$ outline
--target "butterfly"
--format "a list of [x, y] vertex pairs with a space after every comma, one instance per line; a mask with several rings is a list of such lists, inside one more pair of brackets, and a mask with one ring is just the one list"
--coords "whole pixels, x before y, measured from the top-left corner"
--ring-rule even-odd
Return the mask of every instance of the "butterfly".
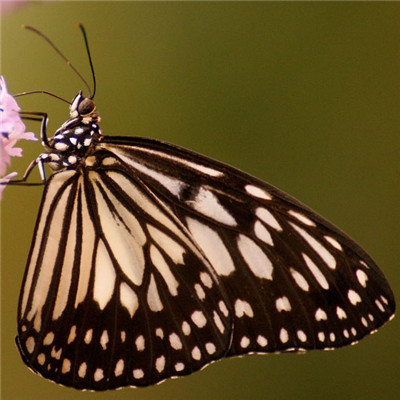
[[19, 299], [17, 344], [24, 362], [35, 372], [52, 381], [78, 389], [105, 390], [128, 386], [148, 386], [172, 377], [187, 375], [219, 359], [253, 353], [298, 352], [315, 349], [332, 349], [351, 344], [374, 332], [394, 315], [395, 303], [393, 294], [384, 276], [370, 256], [343, 232], [297, 200], [269, 184], [228, 165], [174, 145], [148, 138], [103, 135], [93, 93], [87, 98], [80, 91], [70, 104], [69, 119], [55, 132], [54, 137], [47, 139], [45, 118], [42, 127], [42, 139], [46, 149], [34, 162], [44, 177], [44, 164], [54, 171], [46, 183]]

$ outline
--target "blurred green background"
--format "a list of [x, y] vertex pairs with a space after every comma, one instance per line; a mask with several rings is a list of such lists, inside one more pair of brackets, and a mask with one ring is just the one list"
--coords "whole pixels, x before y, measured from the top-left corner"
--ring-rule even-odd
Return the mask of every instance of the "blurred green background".
[[[33, 2], [10, 10], [3, 9], [1, 21], [1, 71], [13, 93], [37, 89], [49, 90], [68, 99], [72, 99], [83, 85], [43, 40], [20, 28], [21, 24], [30, 24], [46, 32], [90, 81], [90, 75], [83, 43], [75, 22], [83, 22], [88, 32], [98, 81], [96, 100], [105, 134], [149, 136], [175, 143], [234, 165], [287, 191], [335, 223], [357, 240], [375, 258], [387, 277], [399, 301], [400, 285], [399, 217], [400, 93], [400, 3], [394, 3], [128, 2]], [[188, 399], [397, 399], [400, 392], [400, 318], [356, 346], [332, 352], [317, 352], [300, 355], [253, 356], [219, 362], [194, 375], [145, 389], [127, 389], [110, 393], [83, 393], [57, 386], [31, 373], [22, 362], [14, 344], [18, 295], [41, 195], [43, 188], [11, 187], [6, 190], [2, 204], [2, 335], [2, 399]], [[49, 132], [54, 131], [68, 116], [67, 105], [47, 96], [33, 95], [19, 99], [24, 110], [48, 111], [50, 117]], [[42, 151], [39, 142], [24, 145], [24, 158], [13, 162], [12, 169], [22, 174], [29, 162]], [[28, 128], [39, 133], [39, 125], [33, 122]]]

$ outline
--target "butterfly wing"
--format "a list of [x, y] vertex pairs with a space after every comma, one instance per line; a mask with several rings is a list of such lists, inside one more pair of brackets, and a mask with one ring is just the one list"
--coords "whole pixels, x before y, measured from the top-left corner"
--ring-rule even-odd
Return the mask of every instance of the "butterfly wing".
[[180, 222], [142, 183], [118, 168], [97, 168], [88, 166], [80, 171], [65, 171], [54, 174], [47, 183], [20, 296], [17, 343], [24, 360], [32, 370], [53, 381], [80, 389], [104, 390], [125, 386], [146, 386], [170, 377], [188, 374], [225, 355], [231, 338], [231, 314], [226, 312], [228, 302], [218, 276]]
[[328, 349], [353, 343], [379, 327], [393, 315], [395, 306], [392, 292], [385, 279], [371, 258], [347, 236], [315, 213], [279, 190], [234, 168], [172, 145], [150, 139], [105, 137], [79, 171], [66, 171], [54, 174], [47, 183], [20, 297], [17, 343], [25, 361], [33, 370], [54, 381], [77, 388], [100, 390], [130, 385], [138, 386], [154, 384], [169, 377], [188, 374], [219, 358], [254, 352], [300, 351], [306, 349]]
[[228, 294], [234, 319], [233, 336], [228, 355], [232, 356], [252, 352], [300, 351], [306, 349], [330, 349], [353, 343], [375, 330], [394, 315], [395, 305], [393, 294], [387, 282], [373, 260], [355, 242], [333, 225], [296, 200], [270, 185], [234, 168], [181, 148], [149, 139], [106, 138], [102, 146], [120, 159], [130, 173], [138, 176], [177, 217], [186, 227], [211, 264]]

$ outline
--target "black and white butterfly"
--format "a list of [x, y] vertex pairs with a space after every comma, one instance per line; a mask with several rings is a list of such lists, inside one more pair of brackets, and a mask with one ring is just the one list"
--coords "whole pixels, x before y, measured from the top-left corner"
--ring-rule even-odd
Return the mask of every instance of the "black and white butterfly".
[[92, 96], [86, 99], [80, 91], [70, 105], [70, 118], [47, 141], [44, 122], [42, 134], [47, 150], [31, 165], [48, 165], [55, 171], [46, 184], [20, 295], [17, 343], [25, 363], [34, 371], [55, 382], [80, 389], [103, 390], [127, 386], [149, 386], [171, 377], [187, 375], [218, 359], [246, 354], [331, 349], [354, 343], [376, 330], [393, 316], [395, 308], [393, 293], [374, 261], [355, 242], [333, 225], [293, 198], [272, 186], [230, 166], [176, 146], [147, 138], [104, 136], [99, 126], [99, 117]]

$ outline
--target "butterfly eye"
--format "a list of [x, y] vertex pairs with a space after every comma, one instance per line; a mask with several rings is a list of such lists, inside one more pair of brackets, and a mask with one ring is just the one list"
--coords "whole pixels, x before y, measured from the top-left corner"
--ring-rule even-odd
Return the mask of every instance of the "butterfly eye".
[[96, 107], [94, 102], [90, 99], [88, 98], [84, 98], [80, 103], [78, 107], [78, 111], [81, 116], [85, 116], [88, 115], [94, 111]]

